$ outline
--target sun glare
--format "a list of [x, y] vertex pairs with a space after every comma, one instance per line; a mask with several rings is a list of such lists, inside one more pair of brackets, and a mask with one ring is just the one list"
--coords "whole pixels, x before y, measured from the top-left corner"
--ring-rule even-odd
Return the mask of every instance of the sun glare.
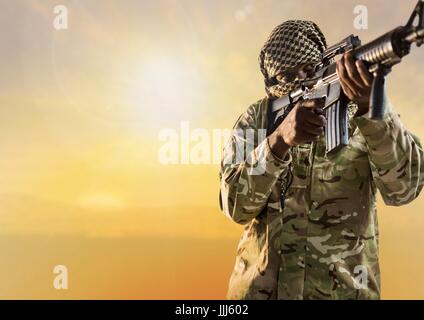
[[145, 117], [149, 117], [149, 120], [161, 123], [167, 122], [166, 120], [182, 120], [192, 116], [195, 111], [196, 104], [199, 100], [203, 83], [201, 75], [196, 66], [184, 60], [181, 60], [175, 57], [165, 57], [146, 60], [141, 67], [137, 83], [135, 96], [136, 96], [135, 102]]

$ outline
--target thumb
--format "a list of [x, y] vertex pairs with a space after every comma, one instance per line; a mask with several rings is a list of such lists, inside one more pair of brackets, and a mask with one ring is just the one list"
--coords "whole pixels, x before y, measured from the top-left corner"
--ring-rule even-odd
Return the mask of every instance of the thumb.
[[305, 100], [303, 101], [302, 106], [309, 109], [321, 109], [324, 107], [325, 103], [325, 98], [317, 98], [319, 99], [315, 99]]

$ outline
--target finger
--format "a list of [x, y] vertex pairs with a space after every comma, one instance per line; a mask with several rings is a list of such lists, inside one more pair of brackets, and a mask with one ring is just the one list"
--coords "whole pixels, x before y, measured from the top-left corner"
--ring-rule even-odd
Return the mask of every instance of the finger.
[[373, 79], [374, 78], [372, 74], [368, 71], [368, 69], [365, 65], [363, 61], [359, 60], [355, 62], [356, 63], [360, 77], [361, 77], [363, 82], [369, 87], [373, 86], [372, 85]]
[[325, 98], [321, 98], [319, 99], [314, 99], [304, 100], [301, 105], [306, 108], [309, 109], [322, 109], [325, 105]]
[[313, 109], [313, 112], [318, 115], [324, 115], [325, 113], [323, 109], [321, 108], [315, 108], [317, 109]]
[[321, 115], [318, 115], [314, 113], [309, 113], [305, 115], [305, 122], [307, 122], [315, 126], [322, 127], [326, 125], [326, 120], [325, 116]]
[[345, 93], [347, 94], [349, 91], [349, 94], [355, 96], [355, 92], [354, 88], [355, 86], [349, 78], [349, 75], [346, 68], [345, 63], [345, 56], [343, 55], [339, 61], [336, 70], [343, 88], [346, 89]]
[[324, 133], [324, 129], [323, 127], [314, 125], [308, 122], [304, 122], [302, 125], [302, 129], [301, 129], [305, 134], [309, 134], [315, 136], [319, 136]]
[[341, 88], [342, 86], [343, 91], [347, 97], [351, 100], [354, 100], [355, 96], [355, 95], [348, 86], [343, 80], [340, 80]]
[[336, 71], [339, 77], [339, 82], [341, 86], [343, 91], [348, 98], [352, 100], [353, 100], [354, 96], [353, 93], [349, 87], [344, 80], [343, 76], [342, 78], [342, 73], [341, 68], [342, 62], [340, 59], [337, 63], [336, 67]]
[[358, 69], [356, 65], [353, 57], [351, 53], [350, 53], [346, 55], [345, 62], [345, 66], [349, 77], [353, 84], [357, 86], [358, 88], [363, 89], [367, 86], [366, 85], [362, 79], [359, 73]]
[[[324, 111], [323, 111], [321, 106], [324, 105], [320, 102], [316, 102], [318, 101], [313, 102], [312, 100], [306, 103], [306, 107], [302, 108], [300, 108], [296, 116], [297, 116], [297, 121], [301, 122], [308, 122], [316, 126], [323, 126], [326, 124], [326, 120], [324, 114], [323, 116]], [[313, 109], [314, 104], [319, 106]]]
[[346, 91], [349, 91], [354, 96], [358, 95], [356, 93], [355, 86], [349, 77], [345, 64], [345, 59], [343, 55], [341, 59], [340, 59], [338, 65], [337, 63], [336, 71], [342, 84], [343, 89], [349, 89], [344, 92], [348, 95]]
[[[299, 110], [299, 117], [301, 121], [307, 121], [311, 123], [312, 124], [319, 126], [323, 126], [326, 124], [326, 120], [324, 115], [325, 113], [323, 109], [325, 105], [325, 98], [323, 98], [322, 101], [316, 99], [308, 101], [306, 104], [306, 107]], [[312, 106], [316, 106], [315, 108]]]

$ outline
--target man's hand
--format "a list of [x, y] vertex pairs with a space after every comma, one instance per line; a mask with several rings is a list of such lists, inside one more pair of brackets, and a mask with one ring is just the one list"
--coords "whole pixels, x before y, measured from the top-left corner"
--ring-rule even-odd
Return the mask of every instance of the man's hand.
[[345, 53], [342, 57], [336, 64], [338, 77], [339, 76], [341, 85], [344, 92], [348, 98], [358, 104], [357, 116], [367, 113], [369, 109], [371, 88], [374, 77], [368, 70], [363, 61], [359, 60], [355, 62], [351, 53]]
[[325, 116], [321, 115], [325, 100], [323, 99], [315, 99], [313, 100], [305, 100], [299, 101], [275, 131], [267, 138], [271, 149], [274, 154], [281, 159], [285, 158], [290, 147], [292, 147], [306, 142], [318, 140], [320, 136], [324, 133], [324, 127], [326, 124]]

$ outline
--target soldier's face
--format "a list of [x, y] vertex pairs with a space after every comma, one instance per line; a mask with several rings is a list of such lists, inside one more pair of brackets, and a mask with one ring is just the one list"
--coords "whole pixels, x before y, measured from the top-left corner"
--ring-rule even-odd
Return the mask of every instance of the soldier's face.
[[305, 63], [295, 67], [287, 69], [283, 72], [277, 75], [276, 77], [277, 81], [283, 84], [289, 83], [294, 81], [296, 79], [302, 80], [313, 75], [314, 68], [314, 64], [312, 63]]

